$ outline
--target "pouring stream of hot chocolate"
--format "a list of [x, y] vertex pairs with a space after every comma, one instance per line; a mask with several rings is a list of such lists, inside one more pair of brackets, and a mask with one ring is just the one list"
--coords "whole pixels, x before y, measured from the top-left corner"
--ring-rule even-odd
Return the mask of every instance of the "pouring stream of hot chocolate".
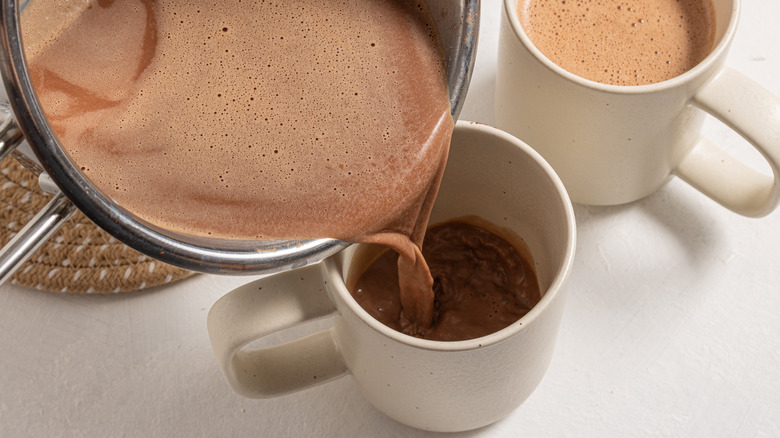
[[36, 0], [23, 12], [22, 25], [28, 63], [38, 97], [63, 147], [94, 185], [136, 216], [160, 227], [186, 233], [231, 239], [301, 239], [321, 237], [388, 244], [403, 255], [402, 271], [413, 292], [404, 292], [403, 306], [425, 325], [429, 319], [430, 275], [413, 241], [420, 245], [446, 159], [452, 126], [442, 52], [432, 19], [424, 4], [406, 0], [162, 1], [140, 0], [73, 2], [62, 0]]

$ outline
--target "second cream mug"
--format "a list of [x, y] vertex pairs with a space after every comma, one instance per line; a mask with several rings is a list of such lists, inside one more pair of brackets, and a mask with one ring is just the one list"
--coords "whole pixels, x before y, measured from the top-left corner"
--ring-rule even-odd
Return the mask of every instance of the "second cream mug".
[[[496, 84], [496, 125], [520, 138], [542, 154], [560, 176], [574, 202], [599, 205], [611, 205], [631, 202], [653, 193], [673, 175], [678, 176], [709, 197], [737, 213], [755, 217], [766, 215], [776, 207], [780, 196], [780, 100], [743, 75], [723, 64], [737, 28], [741, 0], [713, 0], [716, 17], [715, 41], [712, 52], [693, 69], [669, 80], [648, 85], [632, 86], [609, 85], [582, 78], [563, 69], [542, 54], [533, 44], [523, 29], [517, 16], [518, 0], [503, 0]], [[706, 112], [718, 118], [738, 133], [762, 154], [774, 174], [767, 176], [745, 165], [699, 134]]]
[[[505, 417], [531, 394], [544, 375], [551, 358], [564, 303], [564, 285], [573, 261], [576, 234], [572, 207], [561, 181], [539, 154], [510, 135], [489, 126], [457, 122], [449, 160], [431, 218], [431, 223], [473, 215], [514, 232], [524, 240], [533, 259], [542, 296], [541, 301], [518, 321], [501, 330], [480, 338], [451, 342], [420, 339], [397, 332], [371, 317], [352, 297], [346, 286], [370, 258], [365, 253], [372, 246], [354, 245], [322, 263], [256, 280], [225, 295], [213, 305], [208, 317], [208, 329], [217, 362], [232, 388], [245, 396], [262, 398], [279, 396], [350, 374], [366, 399], [383, 413], [407, 425], [433, 431], [461, 431], [484, 426]], [[334, 314], [332, 328], [292, 342], [258, 350], [246, 345], [282, 329]]]

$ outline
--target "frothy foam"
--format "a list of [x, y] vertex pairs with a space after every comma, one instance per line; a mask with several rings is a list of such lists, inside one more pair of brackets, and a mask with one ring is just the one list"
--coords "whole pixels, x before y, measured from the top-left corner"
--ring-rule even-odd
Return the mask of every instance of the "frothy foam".
[[715, 25], [714, 7], [711, 0], [633, 0], [627, 1], [595, 0], [521, 0], [518, 5], [518, 16], [524, 29], [537, 48], [547, 57], [566, 70], [587, 79], [614, 85], [640, 85], [660, 82], [677, 76], [691, 69], [705, 58], [713, 48]]
[[[191, 1], [102, 1], [75, 4], [64, 1], [35, 1], [22, 15], [28, 59], [34, 84], [51, 124], [65, 148], [95, 185], [131, 212], [156, 225], [189, 233], [236, 239], [253, 239], [329, 237], [354, 241], [374, 232], [423, 236], [415, 219], [431, 205], [452, 129], [442, 57], [430, 15], [418, 2], [377, 0]], [[54, 26], [47, 18], [55, 11], [76, 7], [79, 13], [62, 14], [68, 21]]]

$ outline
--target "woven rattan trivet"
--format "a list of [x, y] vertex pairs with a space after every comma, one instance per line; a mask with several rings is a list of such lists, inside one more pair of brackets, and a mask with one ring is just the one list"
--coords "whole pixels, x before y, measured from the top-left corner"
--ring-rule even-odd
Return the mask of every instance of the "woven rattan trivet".
[[[152, 259], [124, 245], [95, 225], [78, 210], [19, 270], [11, 279], [10, 283], [47, 291], [71, 293], [88, 293], [101, 294], [133, 291], [172, 282], [192, 275], [191, 271], [183, 270]], [[10, 240], [52, 198], [41, 190], [34, 175], [21, 167], [15, 159], [9, 157], [0, 164], [0, 247]]]

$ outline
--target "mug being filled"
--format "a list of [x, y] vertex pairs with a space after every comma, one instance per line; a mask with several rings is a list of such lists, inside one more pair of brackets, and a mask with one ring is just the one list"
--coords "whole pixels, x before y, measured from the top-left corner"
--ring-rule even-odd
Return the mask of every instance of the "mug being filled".
[[[764, 216], [775, 209], [779, 200], [778, 172], [780, 168], [780, 100], [757, 84], [723, 64], [737, 28], [740, 0], [657, 0], [646, 2], [549, 1], [545, 0], [504, 0], [500, 33], [496, 93], [496, 125], [520, 138], [541, 153], [559, 173], [574, 202], [598, 205], [614, 205], [638, 200], [654, 192], [675, 174], [706, 195], [735, 212], [752, 217]], [[742, 164], [699, 134], [707, 113], [714, 116], [737, 132], [763, 155], [773, 172], [771, 177]]]
[[[222, 372], [234, 390], [248, 397], [263, 398], [279, 396], [351, 374], [364, 397], [379, 410], [398, 421], [417, 428], [438, 431], [462, 431], [484, 426], [505, 417], [531, 394], [544, 375], [552, 355], [565, 297], [564, 285], [573, 260], [576, 237], [573, 210], [565, 189], [551, 167], [531, 148], [510, 135], [492, 127], [459, 121], [454, 131], [449, 160], [430, 221], [435, 224], [466, 217], [469, 221], [496, 233], [525, 251], [542, 296], [523, 316], [500, 329], [452, 341], [433, 340], [410, 336], [379, 321], [355, 299], [354, 283], [376, 259], [377, 245], [358, 244], [318, 264], [266, 277], [235, 289], [216, 302], [208, 314], [208, 328], [214, 352]], [[295, 341], [257, 350], [246, 345], [282, 329], [334, 314], [333, 328]]]

